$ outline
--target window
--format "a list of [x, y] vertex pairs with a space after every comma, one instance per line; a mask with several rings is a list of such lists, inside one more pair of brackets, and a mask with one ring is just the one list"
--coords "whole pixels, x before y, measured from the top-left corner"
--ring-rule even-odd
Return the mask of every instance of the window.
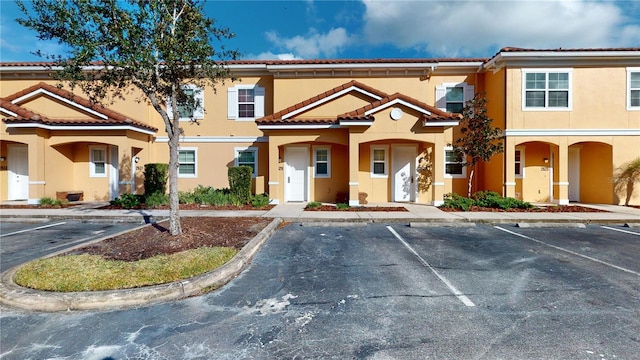
[[264, 97], [265, 93], [264, 88], [254, 85], [238, 85], [228, 89], [228, 119], [231, 119], [241, 121], [251, 121], [264, 116]]
[[466, 170], [463, 165], [463, 161], [462, 157], [454, 152], [452, 147], [445, 149], [445, 177], [450, 178], [464, 178]]
[[539, 70], [529, 70], [523, 69], [523, 109], [534, 109], [539, 110], [544, 109], [571, 110], [571, 86], [572, 74], [571, 70], [564, 70], [560, 69], [551, 71]]
[[515, 152], [515, 158], [514, 162], [515, 168], [515, 177], [518, 178], [524, 178], [525, 167], [524, 150], [520, 149], [516, 149]]
[[106, 177], [106, 147], [102, 146], [89, 146], [90, 156], [90, 177]]
[[178, 176], [181, 177], [197, 177], [196, 166], [196, 149], [189, 149], [181, 148], [178, 152], [178, 163], [179, 161]]
[[331, 157], [330, 146], [314, 146], [313, 150], [314, 156], [314, 177], [319, 178], [331, 178], [331, 163], [330, 159]]
[[[204, 119], [204, 91], [194, 85], [185, 85], [183, 88], [187, 97], [188, 97], [194, 100], [187, 104], [178, 104], [178, 109], [179, 119], [182, 121], [190, 121], [196, 119]], [[171, 103], [168, 99], [167, 102], [167, 114], [171, 119], [173, 116], [173, 111]]]
[[474, 85], [469, 85], [465, 82], [460, 83], [443, 83], [442, 85], [436, 86], [436, 107], [441, 110], [453, 113], [462, 113], [465, 103], [474, 97]]
[[640, 68], [627, 68], [627, 75], [628, 77], [627, 82], [628, 86], [627, 99], [627, 109], [632, 110], [640, 110]]
[[388, 174], [388, 146], [375, 146], [371, 148], [371, 177], [387, 178]]
[[254, 147], [248, 148], [235, 148], [235, 166], [248, 166], [252, 168], [252, 177], [256, 177], [258, 169], [258, 149]]

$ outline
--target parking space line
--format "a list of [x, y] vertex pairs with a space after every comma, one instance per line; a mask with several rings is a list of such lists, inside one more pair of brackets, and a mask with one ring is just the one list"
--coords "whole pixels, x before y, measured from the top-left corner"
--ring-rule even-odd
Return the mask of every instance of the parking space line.
[[635, 236], [640, 236], [640, 233], [636, 233], [631, 231], [624, 230], [606, 226], [601, 226], [601, 227], [606, 229], [620, 232], [628, 234], [637, 235]]
[[564, 252], [580, 257], [611, 267], [625, 272], [640, 276], [640, 273], [635, 271], [618, 266], [586, 255], [578, 253], [574, 251], [557, 246], [532, 238], [528, 236], [511, 231], [498, 226], [493, 226], [497, 229], [535, 242]]
[[461, 293], [458, 289], [439, 273], [425, 260], [390, 226], [386, 226], [389, 231], [412, 253], [417, 257], [419, 261], [433, 273], [440, 281], [444, 283], [455, 296], [465, 305], [469, 307], [474, 307], [475, 305], [468, 297]]
[[26, 229], [5, 234], [0, 234], [0, 237], [8, 236], [26, 232], [42, 229], [60, 225], [66, 224], [66, 222], [61, 222], [59, 223], [51, 224], [38, 227], [29, 229]]

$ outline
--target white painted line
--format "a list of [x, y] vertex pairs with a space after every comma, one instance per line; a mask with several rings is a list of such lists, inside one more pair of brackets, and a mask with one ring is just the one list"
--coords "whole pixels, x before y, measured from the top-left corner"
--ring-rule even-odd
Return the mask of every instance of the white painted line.
[[438, 277], [461, 302], [465, 305], [469, 307], [474, 307], [475, 305], [470, 299], [463, 294], [452, 284], [445, 278], [440, 274], [425, 260], [390, 226], [386, 226], [389, 231], [412, 253], [418, 258], [420, 262]]
[[503, 231], [535, 242], [570, 254], [590, 260], [619, 270], [639, 276], [640, 276], [640, 273], [635, 271], [618, 266], [595, 258], [575, 252], [574, 251], [557, 246], [535, 239], [522, 234], [517, 233], [497, 226], [493, 226], [496, 228]]
[[640, 236], [640, 233], [636, 233], [631, 231], [624, 230], [611, 227], [605, 226], [600, 226], [603, 228], [615, 231], [619, 231], [620, 232], [634, 235], [639, 236]]
[[31, 231], [38, 230], [55, 226], [66, 224], [66, 222], [60, 222], [62, 223], [58, 223], [46, 225], [30, 229], [27, 229], [14, 232], [5, 234], [0, 234], [0, 237], [8, 236]]

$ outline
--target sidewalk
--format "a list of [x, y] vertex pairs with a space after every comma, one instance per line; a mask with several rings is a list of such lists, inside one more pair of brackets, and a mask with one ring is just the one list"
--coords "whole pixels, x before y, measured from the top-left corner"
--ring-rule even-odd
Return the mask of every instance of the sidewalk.
[[[486, 223], [554, 222], [601, 223], [640, 223], [640, 209], [613, 205], [580, 205], [600, 209], [608, 212], [581, 212], [559, 213], [529, 212], [444, 212], [433, 206], [407, 203], [389, 203], [373, 204], [365, 206], [381, 206], [404, 207], [409, 211], [304, 211], [305, 203], [287, 203], [277, 205], [270, 210], [181, 210], [180, 215], [184, 217], [202, 216], [209, 217], [240, 217], [244, 216], [255, 217], [280, 218], [285, 221], [294, 222], [421, 222], [444, 223], [469, 222]], [[93, 203], [87, 202], [74, 207], [62, 209], [16, 208], [0, 209], [0, 221], [43, 221], [59, 219], [97, 220], [101, 221], [144, 222], [156, 221], [169, 217], [169, 210], [102, 210], [97, 208], [107, 203]]]

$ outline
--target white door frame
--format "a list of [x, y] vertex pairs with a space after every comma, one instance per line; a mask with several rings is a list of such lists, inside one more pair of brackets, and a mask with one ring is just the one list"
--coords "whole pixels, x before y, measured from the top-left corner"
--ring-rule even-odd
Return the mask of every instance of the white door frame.
[[569, 184], [568, 193], [569, 201], [580, 202], [580, 169], [581, 165], [580, 160], [580, 148], [575, 146], [568, 148], [568, 180]]
[[28, 145], [7, 145], [7, 192], [8, 200], [29, 200], [29, 176], [28, 153]]
[[[405, 201], [413, 202], [417, 201], [417, 175], [416, 171], [417, 153], [417, 145], [411, 145], [399, 144], [397, 145], [392, 145], [391, 151], [392, 187], [392, 198], [394, 202], [407, 202]], [[406, 157], [409, 152], [413, 155], [409, 155], [410, 176], [409, 195], [409, 199], [399, 199], [397, 195], [398, 186], [403, 186], [396, 180], [396, 173], [406, 165]]]
[[110, 200], [116, 199], [119, 195], [119, 165], [118, 146], [111, 145], [108, 146], [109, 152], [109, 176], [108, 174], [109, 182], [109, 192]]
[[[284, 202], [295, 201], [308, 201], [309, 197], [309, 146], [287, 146], [284, 150], [284, 156], [285, 160], [284, 169]], [[292, 199], [292, 192], [290, 178], [293, 167], [289, 163], [295, 163], [295, 161], [300, 161], [304, 168], [303, 191], [302, 199]], [[295, 157], [299, 155], [299, 159]]]

